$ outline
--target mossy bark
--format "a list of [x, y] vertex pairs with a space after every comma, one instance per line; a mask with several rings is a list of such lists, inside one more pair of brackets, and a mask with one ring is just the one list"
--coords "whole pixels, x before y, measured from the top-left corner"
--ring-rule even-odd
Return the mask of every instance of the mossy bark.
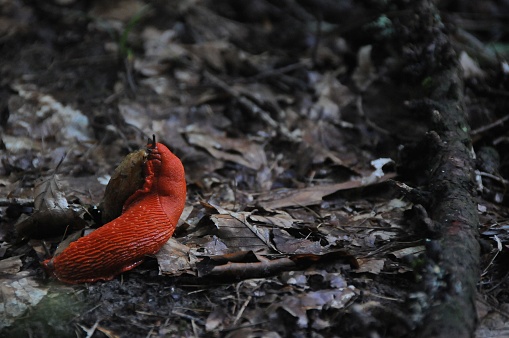
[[476, 284], [479, 277], [479, 264], [480, 250], [478, 242], [478, 227], [479, 221], [474, 196], [474, 159], [467, 120], [463, 104], [463, 84], [456, 55], [444, 31], [444, 27], [434, 3], [428, 0], [414, 2], [407, 9], [413, 13], [400, 21], [399, 35], [406, 42], [401, 45], [405, 48], [402, 54], [405, 60], [404, 72], [411, 73], [415, 83], [420, 83], [426, 93], [426, 98], [420, 102], [423, 108], [428, 110], [431, 116], [432, 126], [426, 137], [429, 158], [426, 159], [427, 187], [431, 194], [431, 199], [426, 209], [435, 226], [435, 238], [428, 240], [426, 269], [423, 278], [423, 288], [427, 295], [427, 303], [423, 321], [417, 331], [419, 337], [472, 337], [477, 323], [475, 306]]

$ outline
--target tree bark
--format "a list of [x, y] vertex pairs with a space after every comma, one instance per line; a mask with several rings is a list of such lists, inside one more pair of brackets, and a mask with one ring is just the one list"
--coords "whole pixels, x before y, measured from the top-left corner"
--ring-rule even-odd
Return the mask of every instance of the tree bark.
[[398, 34], [405, 41], [402, 45], [406, 50], [402, 51], [407, 63], [402, 72], [413, 72], [412, 77], [418, 81], [425, 90], [429, 90], [427, 98], [419, 104], [431, 114], [432, 126], [426, 137], [430, 156], [427, 160], [428, 189], [432, 197], [426, 208], [429, 216], [433, 222], [435, 234], [434, 239], [428, 239], [425, 274], [423, 276], [423, 290], [426, 294], [427, 303], [425, 307], [424, 319], [417, 333], [417, 337], [469, 337], [473, 336], [477, 321], [475, 305], [476, 285], [479, 277], [480, 251], [478, 240], [478, 226], [479, 222], [474, 195], [474, 155], [463, 103], [463, 84], [457, 57], [446, 34], [434, 3], [429, 0], [412, 2], [412, 7], [405, 8], [413, 14], [401, 20]]

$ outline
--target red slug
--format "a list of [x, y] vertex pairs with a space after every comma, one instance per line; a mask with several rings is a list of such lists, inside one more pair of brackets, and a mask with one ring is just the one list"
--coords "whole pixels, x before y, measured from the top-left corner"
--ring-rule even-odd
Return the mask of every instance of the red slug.
[[45, 268], [61, 281], [73, 284], [113, 279], [117, 275], [133, 268], [143, 261], [145, 256], [157, 253], [172, 235], [185, 205], [186, 195], [186, 185], [184, 169], [180, 160], [165, 146], [155, 141], [147, 146], [148, 158], [144, 165], [145, 180], [142, 188], [129, 197], [125, 203], [121, 216], [104, 225], [90, 234], [72, 243], [59, 255], [42, 263]]

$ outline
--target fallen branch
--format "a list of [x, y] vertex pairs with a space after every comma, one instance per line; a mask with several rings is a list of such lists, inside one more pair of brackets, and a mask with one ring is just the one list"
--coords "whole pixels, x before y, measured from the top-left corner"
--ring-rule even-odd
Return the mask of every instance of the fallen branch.
[[426, 206], [428, 215], [435, 225], [435, 240], [428, 239], [426, 262], [422, 277], [424, 282], [423, 287], [427, 297], [424, 313], [424, 320], [418, 330], [418, 337], [469, 337], [473, 336], [477, 321], [475, 305], [476, 286], [479, 276], [478, 216], [474, 197], [474, 159], [468, 124], [463, 107], [463, 84], [457, 59], [447, 36], [443, 31], [443, 25], [433, 2], [429, 0], [421, 0], [411, 16], [402, 21], [402, 27], [411, 31], [400, 30], [403, 39], [407, 40], [406, 47], [414, 51], [407, 59], [408, 69], [414, 71], [414, 77], [421, 81], [427, 80], [431, 90], [428, 99], [422, 101], [421, 106], [431, 113], [432, 127], [424, 143], [428, 145], [428, 153], [430, 157], [426, 159], [428, 179], [428, 189], [431, 194], [430, 204]]

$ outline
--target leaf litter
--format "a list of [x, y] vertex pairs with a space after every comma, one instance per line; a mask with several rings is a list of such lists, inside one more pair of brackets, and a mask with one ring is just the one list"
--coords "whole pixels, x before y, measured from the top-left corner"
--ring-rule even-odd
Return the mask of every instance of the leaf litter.
[[[173, 148], [185, 164], [189, 186], [189, 212], [184, 214], [175, 235], [156, 256], [158, 268], [151, 261], [122, 277], [122, 290], [135, 301], [143, 297], [131, 290], [153, 281], [171, 290], [168, 307], [158, 309], [149, 303], [138, 306], [158, 320], [139, 320], [116, 300], [77, 316], [74, 322], [82, 328], [95, 327], [114, 310], [139, 324], [135, 336], [147, 336], [147, 332], [176, 333], [180, 324], [186, 334], [287, 336], [294, 333], [293, 326], [323, 337], [335, 332], [338, 316], [344, 333], [359, 332], [347, 320], [383, 322], [384, 316], [395, 317], [390, 307], [403, 299], [396, 281], [409, 284], [425, 244], [411, 235], [405, 214], [411, 207], [388, 182], [398, 178], [386, 157], [396, 158], [380, 128], [367, 127], [361, 100], [369, 100], [384, 65], [374, 65], [375, 49], [370, 45], [356, 47], [327, 34], [317, 46], [316, 59], [312, 63], [308, 54], [284, 51], [284, 37], [271, 34], [280, 28], [271, 11], [282, 10], [273, 5], [259, 26], [229, 19], [208, 2], [179, 1], [168, 5], [153, 4], [146, 17], [155, 19], [160, 11], [171, 25], [154, 24], [144, 19], [128, 34], [126, 43], [133, 47], [132, 62], [137, 91], [128, 86], [128, 69], [118, 68], [114, 75], [106, 94], [90, 84], [87, 90], [100, 101], [83, 102], [76, 86], [69, 88], [70, 95], [62, 98], [61, 89], [50, 83], [11, 74], [10, 116], [1, 136], [2, 178], [9, 183], [0, 185], [3, 194], [19, 197], [33, 196], [35, 211], [28, 216], [30, 228], [59, 223], [61, 237], [67, 225], [82, 222], [83, 211], [76, 213], [74, 205], [99, 204], [104, 188], [96, 177], [107, 177], [128, 152], [144, 144], [147, 135], [155, 134]], [[12, 324], [48, 294], [35, 260], [45, 251], [37, 247], [38, 257], [26, 253], [40, 244], [26, 244], [18, 257], [10, 247], [2, 264], [10, 265], [10, 258], [37, 275], [3, 278], [2, 295], [7, 304], [28, 305], [3, 312], [9, 314], [7, 325]], [[102, 57], [108, 58], [106, 44], [119, 51], [120, 41], [103, 36], [105, 31], [125, 32], [127, 23], [144, 6], [142, 1], [122, 1], [109, 7], [93, 6], [89, 13], [96, 17], [83, 30], [83, 35], [100, 41]], [[56, 166], [51, 155], [63, 146], [73, 146], [75, 157], [63, 163], [58, 175], [72, 187], [62, 187], [57, 175], [48, 175]], [[114, 282], [83, 287], [91, 297], [119, 297]], [[484, 234], [507, 240], [503, 223], [488, 228]], [[103, 332], [125, 332], [125, 324], [109, 321], [101, 325]], [[461, 60], [470, 77], [479, 72], [465, 55]], [[344, 58], [357, 58], [357, 65], [347, 71]], [[264, 39], [262, 52], [256, 38], [246, 44], [249, 35]], [[169, 290], [147, 287], [156, 297]], [[62, 61], [80, 63], [66, 55], [54, 55]], [[38, 176], [49, 177], [41, 185], [34, 182]], [[2, 214], [2, 221], [12, 226], [15, 222]], [[385, 283], [380, 276], [390, 276], [395, 279]], [[18, 288], [29, 300], [15, 295]], [[371, 310], [387, 307], [383, 314]], [[296, 18], [287, 16], [287, 26]], [[94, 69], [91, 78], [102, 73]], [[301, 32], [296, 25], [295, 37]]]

